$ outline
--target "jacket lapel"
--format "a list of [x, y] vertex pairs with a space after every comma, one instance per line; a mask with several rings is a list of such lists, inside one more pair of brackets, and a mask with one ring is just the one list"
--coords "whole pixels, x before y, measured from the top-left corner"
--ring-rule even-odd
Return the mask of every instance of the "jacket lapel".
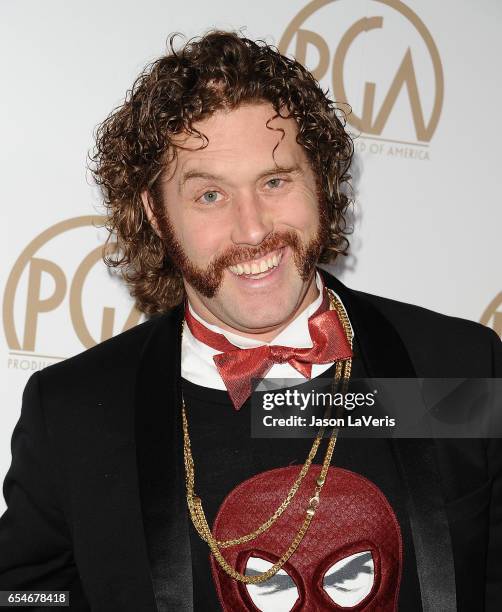
[[[193, 590], [190, 545], [184, 479], [183, 453], [182, 449], [180, 368], [182, 308], [177, 308], [159, 319], [142, 358], [136, 389], [136, 449], [144, 530], [151, 568], [152, 583], [159, 612], [174, 610], [191, 612], [193, 608]], [[392, 441], [394, 453], [406, 488], [410, 521], [414, 542], [424, 612], [453, 612], [456, 608], [454, 567], [449, 534], [433, 439], [400, 439]], [[336, 291], [346, 308], [357, 338], [362, 360], [369, 376], [376, 378], [417, 378], [412, 362], [396, 329], [364, 296], [350, 290], [329, 274], [322, 272], [326, 285]]]
[[[454, 568], [450, 534], [444, 500], [441, 490], [434, 439], [391, 439], [393, 452], [406, 489], [408, 511], [414, 543], [423, 610], [427, 612], [453, 612], [457, 609]], [[402, 340], [395, 328], [371, 302], [362, 295], [350, 290], [329, 274], [322, 273], [326, 285], [336, 291], [348, 312], [366, 372], [373, 378], [416, 378], [417, 374]]]
[[193, 595], [191, 559], [184, 477], [181, 419], [180, 366], [182, 308], [178, 308], [159, 318], [155, 330], [146, 347], [141, 363], [136, 390], [136, 413], [135, 422], [136, 450], [143, 523], [151, 570], [152, 583], [159, 612], [171, 611], [188, 612], [193, 610]]

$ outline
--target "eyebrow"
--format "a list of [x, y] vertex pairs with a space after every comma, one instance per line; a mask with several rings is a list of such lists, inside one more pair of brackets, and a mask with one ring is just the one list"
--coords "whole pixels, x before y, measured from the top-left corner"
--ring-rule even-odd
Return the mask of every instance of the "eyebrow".
[[[223, 181], [226, 179], [219, 175], [197, 170], [189, 170], [181, 175], [179, 183], [179, 192], [183, 188], [188, 181], [195, 179], [202, 179], [218, 181]], [[291, 166], [276, 166], [260, 173], [257, 178], [258, 180], [276, 174], [286, 174], [303, 173], [302, 168], [296, 164]]]

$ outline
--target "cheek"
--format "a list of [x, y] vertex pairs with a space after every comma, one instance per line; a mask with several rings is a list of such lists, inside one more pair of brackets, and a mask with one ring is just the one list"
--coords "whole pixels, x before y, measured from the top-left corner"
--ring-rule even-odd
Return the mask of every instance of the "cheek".
[[288, 206], [283, 208], [281, 216], [287, 225], [301, 231], [309, 232], [317, 229], [319, 221], [319, 206], [317, 198], [308, 190], [304, 193], [300, 193], [289, 199]]
[[181, 230], [181, 235], [182, 245], [187, 255], [196, 263], [202, 265], [206, 264], [214, 258], [215, 254], [221, 253], [225, 246], [228, 246], [228, 233], [223, 223], [215, 223], [214, 220], [202, 215], [203, 216], [192, 217], [188, 216], [184, 220]]

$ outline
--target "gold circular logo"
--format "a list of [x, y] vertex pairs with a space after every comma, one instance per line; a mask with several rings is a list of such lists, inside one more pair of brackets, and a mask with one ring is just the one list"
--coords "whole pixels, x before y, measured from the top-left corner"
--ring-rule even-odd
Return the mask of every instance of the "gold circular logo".
[[502, 337], [502, 290], [488, 305], [481, 317], [480, 322], [484, 325], [491, 327], [498, 335]]
[[[84, 284], [94, 266], [102, 259], [103, 245], [92, 249], [78, 264], [72, 278], [68, 279], [60, 263], [64, 262], [65, 254], [58, 255], [61, 259], [59, 263], [49, 258], [37, 256], [41, 248], [49, 244], [57, 237], [71, 230], [88, 227], [95, 228], [103, 224], [103, 216], [80, 216], [60, 222], [45, 230], [28, 244], [16, 261], [10, 273], [5, 289], [3, 303], [3, 324], [8, 346], [11, 351], [19, 351], [34, 352], [37, 347], [37, 332], [40, 314], [53, 312], [60, 307], [67, 295], [71, 323], [77, 337], [85, 348], [89, 348], [113, 335], [115, 309], [107, 306], [103, 308], [101, 319], [101, 335], [97, 338], [92, 336], [84, 314], [84, 303], [83, 296]], [[21, 335], [16, 328], [16, 317], [17, 309], [22, 310], [18, 301], [18, 291], [23, 275], [27, 280], [25, 312]], [[142, 314], [133, 307], [130, 312], [122, 331], [136, 326]], [[49, 295], [43, 296], [42, 287], [43, 277], [49, 277], [53, 287]], [[87, 310], [93, 304], [86, 303]]]
[[[371, 0], [374, 2], [388, 7], [396, 11], [409, 22], [425, 45], [431, 62], [434, 75], [434, 99], [429, 117], [426, 120], [414, 62], [410, 46], [405, 52], [383, 99], [379, 109], [375, 111], [375, 102], [377, 98], [377, 85], [373, 82], [364, 82], [361, 107], [362, 111], [359, 116], [352, 110], [347, 119], [350, 124], [367, 135], [381, 136], [384, 131], [395, 104], [402, 91], [406, 91], [409, 101], [417, 141], [426, 142], [430, 141], [438, 125], [444, 97], [444, 81], [442, 65], [437, 47], [429, 31], [421, 19], [407, 6], [398, 0]], [[301, 63], [307, 66], [307, 53], [310, 47], [317, 52], [318, 59], [317, 66], [310, 68], [315, 78], [319, 81], [329, 74], [331, 64], [331, 81], [334, 96], [338, 103], [346, 103], [355, 108], [346, 92], [344, 76], [344, 67], [348, 52], [353, 43], [364, 33], [383, 28], [384, 20], [382, 16], [362, 17], [353, 23], [337, 41], [327, 40], [318, 32], [303, 27], [307, 20], [329, 5], [341, 4], [343, 0], [313, 0], [300, 11], [287, 27], [279, 43], [279, 50], [285, 55], [296, 37], [293, 55]], [[334, 42], [336, 46], [331, 63], [330, 47]]]

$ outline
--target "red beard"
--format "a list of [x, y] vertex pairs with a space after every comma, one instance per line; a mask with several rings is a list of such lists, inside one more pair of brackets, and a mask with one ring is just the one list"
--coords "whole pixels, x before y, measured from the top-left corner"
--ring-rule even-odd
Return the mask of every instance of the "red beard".
[[211, 298], [215, 296], [221, 285], [224, 272], [229, 266], [254, 259], [281, 248], [288, 246], [292, 249], [294, 263], [302, 280], [307, 281], [311, 275], [322, 251], [329, 238], [329, 224], [322, 213], [322, 206], [319, 227], [315, 236], [306, 244], [301, 241], [297, 233], [292, 230], [281, 232], [271, 232], [258, 247], [243, 247], [231, 246], [221, 254], [216, 256], [204, 270], [191, 262], [175, 235], [174, 229], [166, 215], [158, 220], [166, 251], [186, 282], [190, 284], [194, 289], [206, 298]]

